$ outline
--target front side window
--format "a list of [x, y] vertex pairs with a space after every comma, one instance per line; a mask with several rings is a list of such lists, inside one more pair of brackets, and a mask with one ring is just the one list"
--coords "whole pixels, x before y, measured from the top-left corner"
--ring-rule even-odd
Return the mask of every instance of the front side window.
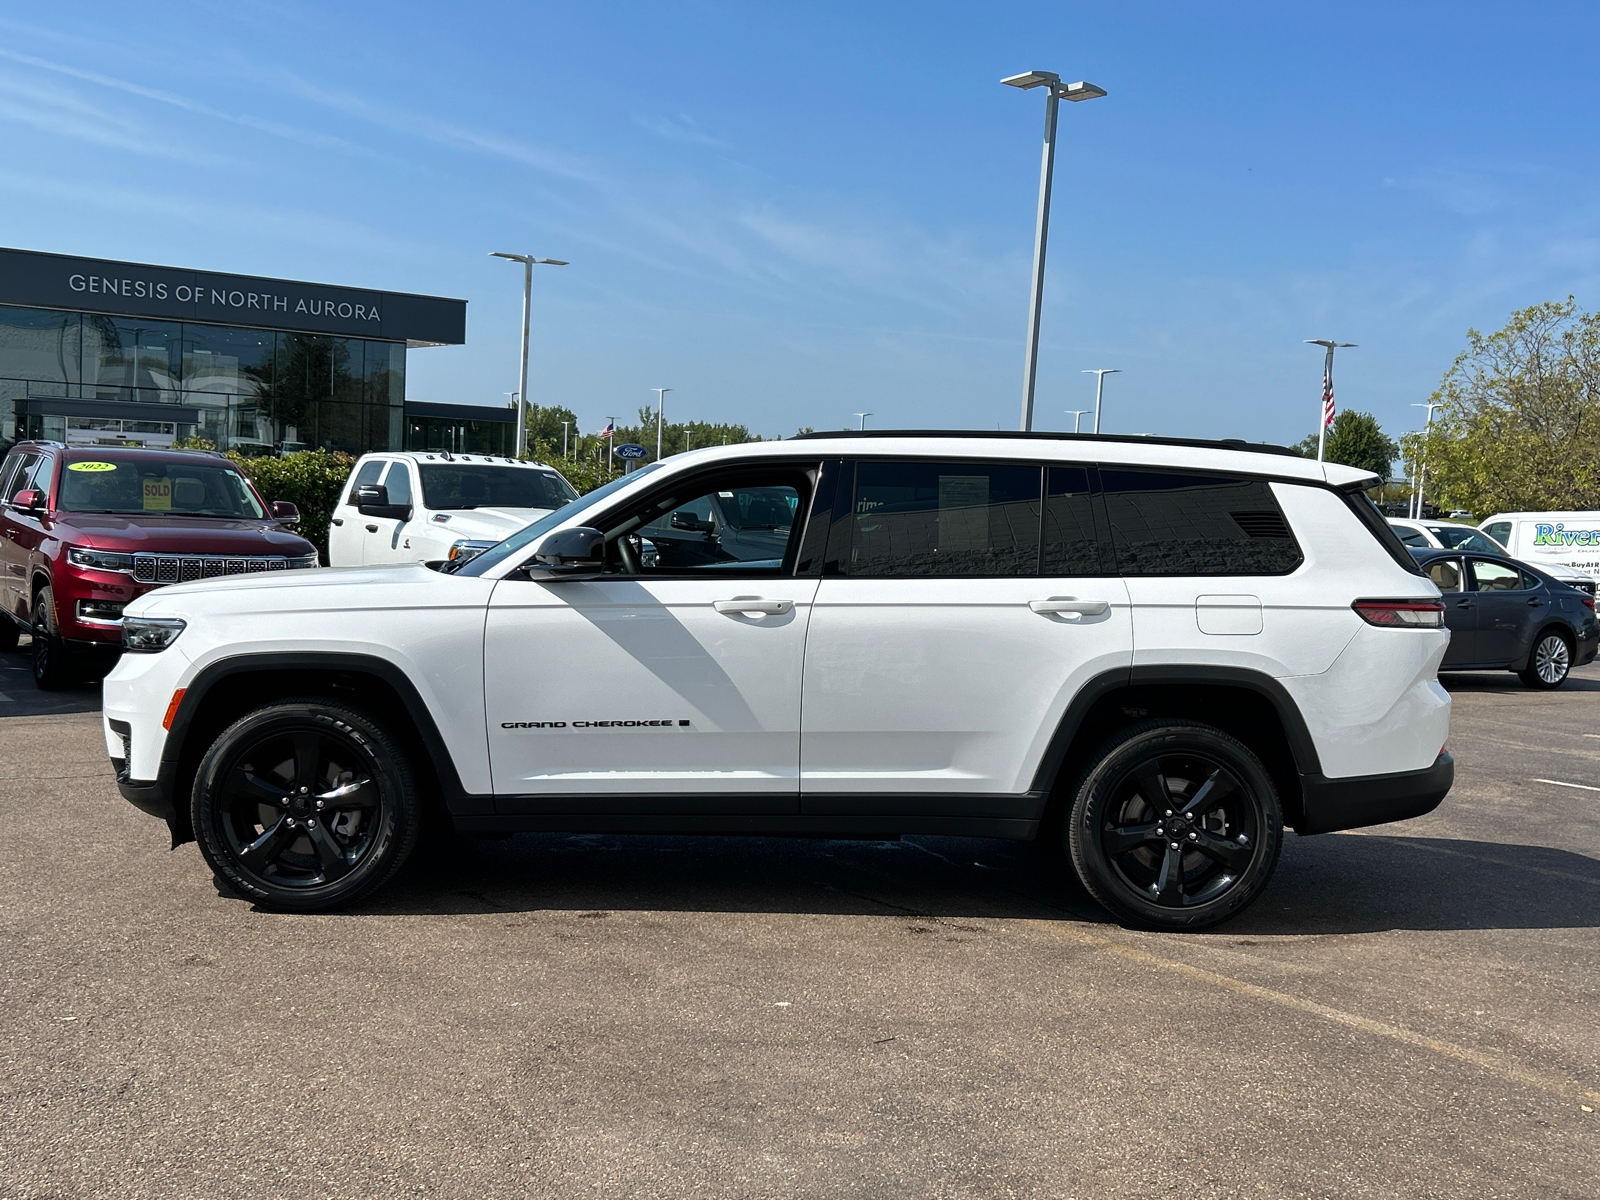
[[4, 484], [4, 501], [10, 504], [18, 492], [26, 489], [28, 485], [28, 478], [40, 456], [36, 451], [13, 457]]
[[1506, 564], [1481, 560], [1472, 560], [1471, 567], [1474, 589], [1481, 592], [1518, 591], [1530, 590], [1538, 584], [1519, 570]]
[[379, 459], [368, 459], [361, 466], [352, 479], [345, 500], [345, 504], [353, 504], [355, 500], [355, 493], [361, 486], [376, 483], [389, 460]]
[[1497, 522], [1487, 526], [1483, 531], [1503, 548], [1508, 546], [1512, 532], [1512, 522]]
[[1041, 470], [1038, 466], [963, 462], [858, 462], [848, 526], [849, 548], [842, 565], [845, 575], [869, 577], [943, 576], [966, 577], [1034, 575], [1038, 569], [1041, 520]]
[[529, 468], [456, 462], [440, 464], [425, 463], [420, 465], [421, 484], [425, 507], [431, 510], [466, 510], [478, 508], [557, 509], [577, 498], [577, 493], [556, 472]]
[[230, 465], [205, 463], [83, 459], [67, 462], [60, 483], [58, 507], [66, 511], [129, 514], [176, 514], [213, 517], [263, 519], [265, 514], [248, 484]]
[[802, 505], [812, 486], [805, 469], [786, 465], [673, 483], [606, 521], [607, 571], [627, 575], [759, 575], [788, 573], [801, 529]]
[[1118, 568], [1126, 576], [1284, 575], [1293, 572], [1304, 559], [1267, 481], [1171, 471], [1101, 468], [1101, 480]]
[[1463, 591], [1463, 575], [1460, 560], [1452, 559], [1436, 559], [1427, 564], [1426, 572], [1430, 580], [1444, 593], [1457, 593]]

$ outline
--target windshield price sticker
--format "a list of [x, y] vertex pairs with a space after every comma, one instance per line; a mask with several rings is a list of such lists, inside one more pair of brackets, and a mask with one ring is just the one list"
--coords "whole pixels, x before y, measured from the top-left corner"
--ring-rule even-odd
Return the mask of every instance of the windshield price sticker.
[[100, 472], [115, 471], [117, 467], [113, 463], [98, 461], [83, 461], [68, 464], [68, 469], [72, 471], [96, 473]]
[[163, 478], [159, 479], [147, 479], [143, 481], [143, 508], [147, 511], [170, 511], [172, 487], [170, 479]]

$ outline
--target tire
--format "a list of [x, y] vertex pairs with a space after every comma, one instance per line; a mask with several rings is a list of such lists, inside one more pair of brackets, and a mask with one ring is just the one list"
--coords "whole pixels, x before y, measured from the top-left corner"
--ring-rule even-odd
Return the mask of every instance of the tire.
[[79, 681], [70, 661], [68, 647], [59, 634], [52, 589], [48, 585], [40, 590], [33, 603], [31, 628], [32, 646], [32, 670], [36, 684], [41, 690], [53, 691], [71, 686]]
[[0, 612], [0, 652], [11, 652], [17, 649], [22, 631], [16, 621]]
[[243, 896], [271, 909], [299, 912], [323, 911], [352, 903], [384, 884], [400, 867], [415, 847], [424, 814], [415, 775], [398, 739], [375, 718], [359, 710], [313, 697], [287, 700], [251, 712], [228, 727], [208, 749], [198, 768], [191, 800], [192, 825], [203, 856], [219, 877]]
[[1282, 809], [1273, 782], [1258, 757], [1241, 742], [1213, 727], [1190, 721], [1156, 720], [1123, 729], [1097, 753], [1073, 792], [1065, 845], [1079, 879], [1092, 896], [1118, 919], [1143, 928], [1174, 931], [1203, 929], [1229, 919], [1245, 909], [1264, 889], [1275, 867], [1283, 839]]
[[1545, 629], [1537, 636], [1529, 655], [1528, 668], [1518, 673], [1524, 685], [1532, 689], [1547, 690], [1561, 687], [1569, 677], [1573, 655], [1573, 646], [1565, 635], [1554, 629]]

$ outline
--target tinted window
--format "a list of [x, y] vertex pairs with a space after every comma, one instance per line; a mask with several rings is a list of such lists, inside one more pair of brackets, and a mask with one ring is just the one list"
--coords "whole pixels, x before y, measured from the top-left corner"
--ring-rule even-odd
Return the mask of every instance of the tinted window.
[[1101, 478], [1118, 568], [1123, 575], [1277, 575], [1292, 572], [1302, 562], [1302, 555], [1266, 481], [1170, 472], [1102, 469]]
[[1047, 494], [1045, 503], [1042, 557], [1042, 574], [1049, 576], [1095, 575], [1104, 573], [1100, 543], [1096, 532], [1088, 470], [1078, 467], [1053, 467], [1048, 470]]
[[388, 460], [378, 459], [370, 459], [363, 463], [351, 481], [347, 495], [346, 503], [353, 503], [353, 499], [356, 489], [363, 485], [376, 483]]
[[1497, 522], [1486, 527], [1484, 531], [1488, 536], [1496, 541], [1502, 547], [1508, 546], [1512, 531], [1512, 522]]
[[1395, 532], [1403, 543], [1409, 547], [1422, 548], [1429, 548], [1430, 544], [1427, 538], [1421, 531], [1407, 527], [1395, 527]]
[[421, 483], [425, 506], [433, 510], [457, 510], [484, 507], [557, 509], [577, 498], [577, 493], [555, 472], [527, 468], [454, 463], [420, 465]]
[[1442, 547], [1484, 553], [1499, 553], [1502, 548], [1478, 530], [1461, 526], [1444, 525], [1427, 527]]
[[1038, 567], [1042, 473], [1039, 467], [974, 463], [904, 462], [859, 462], [850, 519], [850, 548], [843, 572], [856, 576], [1010, 576], [1035, 574]]
[[1537, 582], [1511, 565], [1481, 560], [1472, 560], [1471, 567], [1475, 590], [1483, 592], [1528, 590], [1537, 586]]
[[1451, 593], [1463, 591], [1461, 564], [1459, 560], [1449, 559], [1440, 559], [1428, 563], [1426, 570], [1427, 575], [1442, 592]]
[[390, 505], [408, 505], [412, 504], [410, 477], [407, 463], [403, 461], [394, 461], [384, 479]]

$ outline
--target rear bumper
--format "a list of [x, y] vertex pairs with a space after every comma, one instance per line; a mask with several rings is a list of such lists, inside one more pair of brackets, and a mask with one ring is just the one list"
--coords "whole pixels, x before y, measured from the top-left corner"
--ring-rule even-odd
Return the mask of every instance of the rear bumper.
[[1319, 774], [1301, 775], [1303, 798], [1302, 819], [1295, 824], [1296, 833], [1307, 835], [1362, 827], [1418, 817], [1436, 809], [1452, 786], [1454, 770], [1453, 756], [1442, 752], [1431, 767], [1411, 772], [1330, 779]]

